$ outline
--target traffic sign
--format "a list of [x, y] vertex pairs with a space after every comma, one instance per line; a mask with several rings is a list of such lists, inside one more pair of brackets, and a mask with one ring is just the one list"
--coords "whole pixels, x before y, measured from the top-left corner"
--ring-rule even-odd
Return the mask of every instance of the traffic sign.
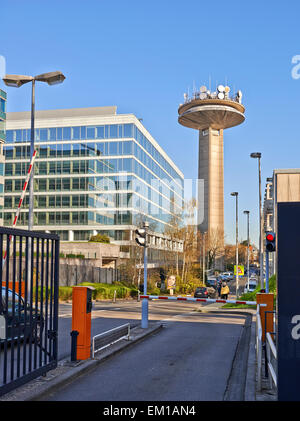
[[[244, 276], [244, 265], [238, 265], [238, 275], [240, 276]], [[234, 265], [234, 275], [236, 275], [236, 265]]]

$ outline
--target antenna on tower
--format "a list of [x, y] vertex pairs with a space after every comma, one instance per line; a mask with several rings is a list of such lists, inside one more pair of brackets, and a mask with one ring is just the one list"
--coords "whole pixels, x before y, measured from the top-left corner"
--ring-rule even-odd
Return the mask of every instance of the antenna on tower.
[[209, 75], [209, 91], [211, 91], [211, 75]]

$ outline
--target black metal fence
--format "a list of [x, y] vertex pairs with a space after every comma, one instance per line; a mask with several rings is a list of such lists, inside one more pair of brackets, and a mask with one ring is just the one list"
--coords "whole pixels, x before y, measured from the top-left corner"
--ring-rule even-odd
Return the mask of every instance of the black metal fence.
[[1, 281], [0, 294], [0, 396], [17, 387], [43, 374], [57, 366], [58, 296], [59, 272], [59, 239], [57, 235], [0, 227], [0, 255], [2, 259], [0, 266], [0, 277]]

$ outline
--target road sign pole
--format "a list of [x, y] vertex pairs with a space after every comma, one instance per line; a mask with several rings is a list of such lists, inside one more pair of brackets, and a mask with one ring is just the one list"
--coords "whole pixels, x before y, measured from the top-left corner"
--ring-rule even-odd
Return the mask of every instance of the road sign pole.
[[[144, 228], [146, 231], [145, 241], [144, 250], [144, 294], [146, 297], [147, 293], [147, 233], [148, 223], [144, 222]], [[148, 300], [143, 298], [142, 303], [142, 315], [141, 328], [148, 328]]]

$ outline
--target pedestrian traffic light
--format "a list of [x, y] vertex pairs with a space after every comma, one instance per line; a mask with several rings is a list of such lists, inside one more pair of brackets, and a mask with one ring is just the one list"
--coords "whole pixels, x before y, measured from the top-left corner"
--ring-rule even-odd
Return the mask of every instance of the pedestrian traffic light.
[[270, 252], [274, 252], [276, 249], [276, 243], [275, 245], [276, 240], [275, 233], [273, 232], [267, 232], [266, 235], [266, 251]]
[[136, 239], [135, 239], [138, 245], [145, 247], [146, 247], [146, 229], [142, 228], [138, 229], [136, 229], [135, 232], [137, 235]]

